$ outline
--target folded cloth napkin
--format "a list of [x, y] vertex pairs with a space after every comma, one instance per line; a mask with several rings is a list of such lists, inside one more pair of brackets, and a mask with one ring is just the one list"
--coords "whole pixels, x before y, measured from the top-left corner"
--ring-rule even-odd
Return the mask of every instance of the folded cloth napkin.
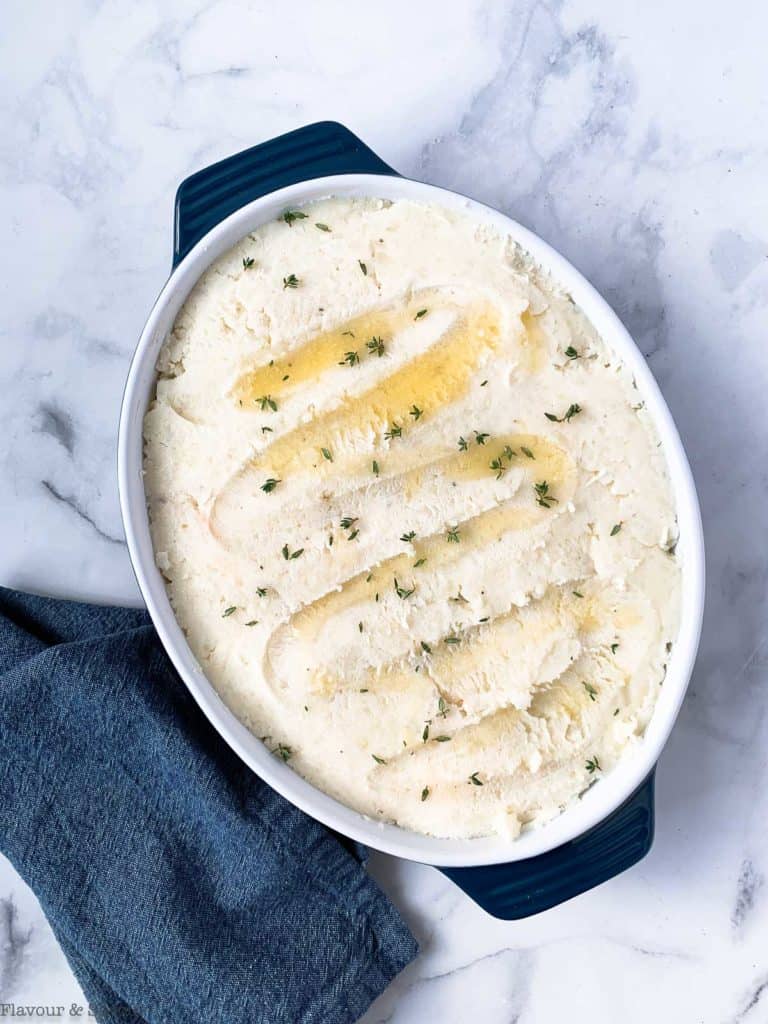
[[171, 666], [145, 612], [39, 598], [0, 588], [0, 847], [35, 892], [97, 1018], [110, 1024], [173, 1024], [208, 1021], [232, 1024], [344, 1024], [355, 1021], [417, 951], [404, 922], [363, 868], [364, 853], [288, 804], [240, 762], [209, 725]]

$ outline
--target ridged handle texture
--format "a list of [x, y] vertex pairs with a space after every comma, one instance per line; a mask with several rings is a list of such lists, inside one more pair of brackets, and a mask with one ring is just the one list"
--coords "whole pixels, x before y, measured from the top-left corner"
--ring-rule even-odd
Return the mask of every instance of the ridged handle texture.
[[361, 173], [392, 175], [397, 174], [343, 125], [330, 121], [311, 124], [253, 147], [196, 172], [181, 183], [176, 193], [173, 264], [174, 268], [209, 230], [239, 208], [260, 197], [289, 185], [327, 175]]
[[507, 920], [522, 919], [558, 905], [616, 876], [642, 859], [650, 851], [654, 834], [654, 769], [632, 796], [610, 816], [583, 835], [547, 853], [519, 862], [470, 868], [444, 868], [440, 869], [492, 916]]

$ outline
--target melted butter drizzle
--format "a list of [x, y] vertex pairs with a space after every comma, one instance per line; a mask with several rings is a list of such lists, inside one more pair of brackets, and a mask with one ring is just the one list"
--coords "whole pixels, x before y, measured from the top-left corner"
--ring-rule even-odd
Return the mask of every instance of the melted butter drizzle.
[[[418, 494], [428, 470], [456, 480], [475, 480], [491, 475], [490, 461], [509, 447], [516, 453], [508, 460], [507, 471], [522, 471], [526, 483], [545, 478], [564, 502], [575, 486], [575, 468], [565, 452], [540, 435], [516, 434], [494, 438], [485, 445], [470, 442], [468, 450], [457, 452], [387, 444], [383, 436], [392, 424], [415, 426], [408, 417], [414, 405], [420, 409], [419, 426], [465, 394], [479, 365], [501, 347], [503, 327], [495, 307], [479, 299], [464, 306], [432, 289], [404, 303], [368, 312], [311, 338], [287, 356], [242, 374], [231, 393], [239, 407], [252, 409], [266, 394], [277, 402], [336, 369], [348, 351], [356, 351], [364, 361], [378, 358], [367, 349], [366, 341], [381, 339], [386, 346], [416, 321], [419, 310], [448, 311], [454, 316], [428, 349], [399, 366], [361, 395], [344, 395], [336, 407], [276, 438], [265, 451], [252, 459], [237, 477], [307, 473], [345, 480], [364, 474], [369, 488], [372, 456], [383, 451], [381, 481], [399, 481], [407, 498]], [[349, 608], [374, 602], [379, 592], [392, 587], [393, 579], [412, 579], [414, 559], [425, 558], [430, 570], [447, 567], [476, 550], [500, 540], [507, 532], [530, 528], [554, 513], [540, 509], [527, 493], [523, 500], [509, 500], [460, 523], [461, 544], [447, 544], [444, 532], [415, 541], [412, 552], [393, 556], [342, 582], [339, 587], [293, 613], [273, 634], [268, 645], [290, 632], [301, 644], [311, 645], [333, 618]], [[514, 609], [483, 624], [457, 628], [462, 648], [441, 650], [420, 676], [416, 676], [406, 654], [350, 683], [318, 665], [313, 672], [314, 690], [329, 698], [349, 684], [389, 695], [414, 687], [434, 686], [436, 693], [450, 697], [452, 677], [480, 664], [484, 652], [493, 651], [493, 632], [518, 613]], [[515, 339], [518, 365], [529, 373], [541, 367], [546, 342], [536, 317], [526, 311]], [[334, 461], [310, 458], [324, 447], [334, 452]], [[482, 644], [468, 643], [474, 638], [482, 638]], [[510, 709], [502, 709], [494, 714], [507, 715]]]
[[[329, 628], [335, 618], [351, 608], [359, 608], [361, 616], [368, 617], [379, 605], [378, 596], [390, 598], [397, 579], [406, 589], [418, 581], [418, 588], [426, 589], [437, 570], [449, 568], [471, 555], [498, 542], [506, 533], [526, 529], [552, 518], [552, 511], [539, 508], [526, 493], [522, 500], [516, 497], [458, 523], [460, 543], [447, 543], [445, 531], [414, 540], [411, 551], [400, 553], [365, 569], [294, 613], [274, 632], [268, 646], [267, 665], [273, 662], [268, 652], [275, 644], [279, 646], [289, 637], [306, 649], [313, 650], [321, 632]], [[564, 501], [569, 497], [575, 485], [575, 470], [566, 453], [550, 442], [535, 435], [515, 434], [497, 439], [500, 446], [527, 447], [534, 459], [524, 456], [526, 467], [536, 465], [536, 472], [546, 471], [558, 485]], [[451, 697], [450, 675], [461, 671], [474, 637], [486, 634], [496, 621], [505, 622], [513, 612], [491, 617], [489, 625], [455, 623], [454, 634], [461, 639], [461, 654], [457, 659], [450, 656], [459, 650], [441, 652], [433, 663], [440, 666], [440, 677], [425, 673], [438, 688], [438, 694]], [[398, 666], [405, 654], [379, 668], [367, 670], [363, 676], [347, 682], [328, 668], [313, 667], [312, 674], [315, 683], [325, 695], [349, 687], [373, 688], [377, 680], [379, 691], [384, 678], [401, 679], [404, 670]], [[478, 471], [477, 449], [483, 446], [476, 446], [466, 452], [452, 453], [443, 460], [454, 477], [464, 472], [472, 479]], [[414, 561], [425, 559], [424, 566], [414, 573]], [[411, 669], [410, 677], [415, 686], [421, 682]], [[488, 452], [482, 452], [487, 474]], [[581, 611], [586, 611], [586, 602], [582, 602]]]
[[[277, 438], [250, 466], [284, 477], [287, 473], [306, 471], [308, 453], [315, 455], [324, 447], [334, 452], [334, 461], [313, 468], [326, 476], [345, 476], [350, 468], [363, 468], [358, 448], [370, 449], [371, 437], [378, 439], [378, 448], [386, 447], [384, 436], [392, 424], [407, 425], [412, 407], [421, 409], [420, 424], [428, 420], [443, 407], [457, 400], [465, 393], [480, 362], [500, 347], [501, 323], [497, 311], [485, 301], [462, 308], [443, 299], [430, 308], [430, 314], [443, 308], [453, 311], [454, 319], [430, 348], [400, 366], [361, 395], [343, 397], [339, 405]], [[295, 355], [245, 375], [235, 387], [234, 398], [251, 406], [266, 394], [276, 398], [306, 379], [314, 379], [337, 365], [345, 350], [364, 347], [366, 337], [384, 337], [385, 342], [406, 325], [411, 323], [425, 299], [420, 298], [409, 303], [405, 311], [384, 309], [354, 320], [305, 344]], [[363, 340], [351, 347], [347, 329]]]
[[460, 307], [434, 290], [427, 290], [403, 305], [395, 304], [370, 311], [344, 322], [332, 329], [310, 337], [295, 350], [283, 357], [244, 373], [235, 384], [232, 393], [235, 400], [246, 408], [258, 402], [261, 396], [268, 394], [277, 399], [287, 397], [303, 384], [316, 382], [322, 375], [344, 363], [345, 353], [356, 350], [361, 359], [378, 358], [368, 355], [367, 342], [380, 337], [386, 347], [395, 336], [413, 325], [420, 310], [427, 307], [430, 312], [445, 309], [460, 311]]

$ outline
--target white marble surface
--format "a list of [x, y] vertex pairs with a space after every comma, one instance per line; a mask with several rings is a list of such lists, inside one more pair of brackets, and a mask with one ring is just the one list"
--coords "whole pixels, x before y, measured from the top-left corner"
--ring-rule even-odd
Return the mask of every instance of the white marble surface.
[[[4, 5], [0, 50], [0, 226], [3, 254], [0, 365], [0, 583], [120, 602], [138, 599], [123, 541], [116, 494], [114, 452], [118, 408], [128, 360], [148, 309], [169, 268], [172, 194], [181, 177], [216, 159], [313, 119], [344, 121], [401, 172], [466, 192], [505, 210], [563, 251], [612, 301], [646, 354], [681, 428], [701, 494], [708, 547], [708, 603], [701, 652], [685, 707], [658, 770], [658, 839], [648, 859], [624, 876], [545, 915], [520, 923], [493, 922], [433, 870], [375, 857], [373, 870], [406, 913], [424, 952], [367, 1014], [365, 1024], [482, 1020], [491, 1024], [607, 1024], [765, 1022], [768, 1018], [768, 763], [766, 578], [768, 574], [768, 343], [768, 80], [764, 46], [768, 17], [760, 0], [615, 3], [604, 0], [504, 3], [499, 0], [393, 0], [375, 5], [297, 0], [288, 5], [225, 0], [86, 0], [56, 5], [12, 0]], [[81, 998], [33, 897], [7, 863], [0, 865], [0, 1002], [66, 1004]]]

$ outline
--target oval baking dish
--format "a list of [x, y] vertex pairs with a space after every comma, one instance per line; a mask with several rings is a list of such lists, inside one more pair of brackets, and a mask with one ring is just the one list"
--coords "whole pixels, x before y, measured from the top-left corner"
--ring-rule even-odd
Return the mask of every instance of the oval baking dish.
[[[652, 843], [654, 767], [678, 713], [695, 659], [703, 611], [704, 575], [703, 537], [695, 487], [675, 425], [643, 357], [613, 311], [577, 271], [538, 237], [502, 214], [456, 193], [400, 177], [343, 126], [325, 121], [294, 131], [204, 169], [182, 182], [176, 197], [173, 270], [145, 325], [129, 371], [121, 413], [118, 453], [120, 500], [129, 552], [140, 588], [159, 636], [180, 675], [213, 726], [251, 769], [302, 810], [350, 838], [387, 853], [438, 866], [489, 912], [511, 920], [549, 908], [623, 871], [646, 854]], [[638, 748], [626, 754], [617, 767], [551, 821], [508, 841], [497, 837], [468, 840], [437, 839], [369, 819], [321, 792], [274, 756], [233, 715], [204, 676], [177, 623], [153, 555], [142, 476], [143, 417], [153, 396], [158, 352], [190, 290], [210, 264], [251, 230], [302, 204], [328, 196], [406, 198], [462, 210], [514, 239], [569, 292], [604, 340], [629, 367], [662, 441], [677, 509], [682, 586], [681, 626], [651, 721]]]

